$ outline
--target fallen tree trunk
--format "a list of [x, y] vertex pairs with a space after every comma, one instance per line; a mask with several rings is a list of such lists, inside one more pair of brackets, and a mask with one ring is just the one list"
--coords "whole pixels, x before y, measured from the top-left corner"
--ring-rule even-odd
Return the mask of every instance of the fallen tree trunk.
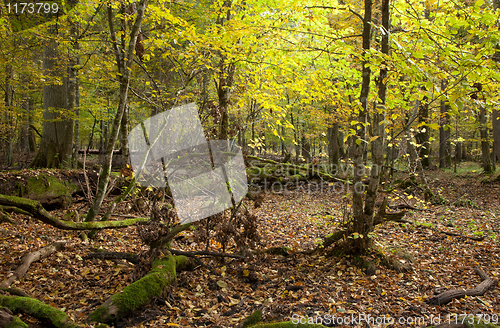
[[37, 201], [31, 200], [24, 198], [12, 196], [8, 196], [0, 194], [0, 205], [7, 206], [14, 206], [28, 213], [33, 217], [45, 223], [57, 228], [64, 230], [84, 230], [116, 228], [123, 228], [150, 221], [150, 218], [137, 218], [118, 221], [83, 222], [77, 223], [70, 221], [65, 221], [57, 219], [44, 209], [42, 205]]
[[27, 297], [20, 297], [0, 295], [0, 305], [9, 309], [14, 312], [22, 312], [32, 316], [40, 320], [51, 322], [54, 327], [61, 328], [77, 328], [81, 327], [74, 322], [62, 311], [52, 307], [38, 300]]
[[186, 256], [174, 256], [169, 254], [165, 257], [157, 259], [153, 262], [152, 269], [149, 273], [142, 278], [126, 287], [119, 293], [112, 296], [103, 304], [89, 315], [88, 321], [104, 323], [114, 321], [148, 304], [153, 297], [157, 297], [163, 294], [165, 288], [175, 282], [177, 278], [176, 271], [190, 266], [191, 262]]
[[18, 317], [13, 315], [12, 314], [7, 308], [0, 308], [0, 327], [5, 328], [28, 328], [28, 325], [21, 321], [22, 320]]
[[461, 289], [455, 289], [443, 292], [438, 295], [433, 297], [426, 301], [427, 304], [432, 305], [441, 305], [446, 304], [456, 298], [458, 299], [467, 296], [481, 296], [485, 294], [489, 290], [495, 288], [496, 284], [496, 281], [488, 277], [486, 273], [475, 267], [474, 270], [483, 280], [479, 285], [472, 289], [465, 290]]
[[4, 289], [9, 287], [17, 280], [21, 278], [25, 275], [28, 270], [31, 263], [38, 261], [48, 256], [57, 251], [61, 250], [64, 246], [65, 242], [59, 241], [51, 244], [36, 251], [30, 253], [23, 257], [21, 265], [13, 272], [9, 278], [0, 283], [0, 289]]

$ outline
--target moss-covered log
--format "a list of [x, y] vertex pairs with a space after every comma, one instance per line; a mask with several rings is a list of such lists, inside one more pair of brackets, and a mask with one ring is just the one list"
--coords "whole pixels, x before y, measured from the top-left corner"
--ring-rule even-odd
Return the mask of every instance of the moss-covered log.
[[7, 308], [1, 308], [0, 306], [0, 327], [3, 328], [28, 328], [28, 325], [21, 321], [22, 320], [18, 317], [13, 315], [12, 314]]
[[114, 321], [148, 304], [152, 298], [162, 295], [166, 287], [175, 282], [177, 277], [176, 271], [191, 264], [188, 258], [184, 256], [175, 256], [170, 255], [158, 259], [153, 262], [153, 268], [146, 276], [124, 288], [122, 292], [116, 294], [111, 297], [103, 304], [89, 315], [89, 321], [98, 322], [109, 322]]
[[70, 221], [65, 221], [57, 219], [44, 209], [42, 205], [37, 201], [19, 197], [2, 195], [0, 193], [0, 205], [7, 206], [13, 206], [25, 211], [35, 218], [45, 223], [64, 230], [85, 230], [100, 229], [119, 228], [123, 228], [145, 222], [149, 221], [149, 218], [136, 218], [117, 221], [86, 222], [77, 223]]
[[79, 326], [74, 322], [62, 311], [52, 307], [38, 300], [27, 297], [6, 296], [0, 295], [0, 305], [9, 309], [14, 312], [22, 312], [43, 321], [47, 321], [52, 323], [52, 325], [58, 328], [78, 328]]

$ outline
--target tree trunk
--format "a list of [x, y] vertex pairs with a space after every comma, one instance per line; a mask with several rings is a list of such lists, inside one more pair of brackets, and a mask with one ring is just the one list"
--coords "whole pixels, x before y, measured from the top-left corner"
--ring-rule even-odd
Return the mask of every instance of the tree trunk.
[[[439, 132], [440, 132], [439, 157], [440, 168], [445, 168], [451, 166], [451, 143], [450, 139], [451, 135], [451, 130], [449, 124], [449, 113], [448, 115], [449, 108], [449, 104], [442, 99], [440, 109], [441, 116]], [[447, 82], [442, 80], [441, 89], [443, 90], [446, 88]]]
[[[370, 180], [367, 192], [364, 213], [370, 216], [370, 220], [374, 213], [375, 204], [377, 197], [377, 193], [380, 181], [380, 175], [382, 170], [385, 138], [385, 124], [382, 124], [385, 120], [387, 85], [387, 81], [388, 71], [383, 62], [378, 81], [378, 97], [381, 101], [376, 106], [374, 114], [372, 116], [372, 135], [374, 139], [371, 144], [372, 156], [372, 168], [370, 172]], [[381, 5], [382, 7], [382, 27], [384, 30], [381, 43], [381, 53], [389, 55], [390, 9], [390, 0], [383, 0]], [[372, 223], [370, 223], [368, 228], [372, 229]]]
[[479, 119], [480, 123], [480, 130], [482, 158], [482, 166], [485, 173], [493, 173], [493, 167], [491, 161], [490, 152], [489, 135], [487, 125], [486, 111], [486, 107], [484, 103], [480, 105]]
[[[235, 71], [236, 68], [234, 63], [228, 63], [226, 56], [221, 54], [221, 58], [219, 64], [219, 76], [217, 85], [217, 91], [219, 103], [219, 110], [221, 114], [219, 134], [217, 139], [224, 140], [228, 139], [229, 133], [229, 104], [231, 89], [233, 84]], [[226, 0], [223, 6], [227, 11], [224, 13], [220, 13], [217, 19], [217, 25], [221, 27], [228, 21], [231, 19], [231, 11], [232, 1]]]
[[6, 123], [8, 127], [7, 136], [7, 140], [5, 145], [6, 159], [6, 165], [11, 166], [13, 162], [13, 126], [14, 128], [13, 121], [14, 115], [12, 114], [13, 110], [13, 101], [14, 91], [13, 87], [11, 83], [13, 76], [13, 69], [12, 65], [8, 64], [5, 69], [5, 99], [6, 114], [5, 112]]
[[[72, 55], [69, 60], [68, 75], [68, 111], [73, 111], [75, 119], [74, 121], [72, 158], [72, 167], [77, 168], [78, 153], [79, 145], [79, 84], [78, 71], [76, 66], [79, 64], [79, 59], [77, 55]], [[78, 26], [76, 23], [72, 23], [71, 30], [71, 36], [73, 40], [72, 46], [74, 51], [79, 49], [78, 38]]]
[[130, 33], [130, 39], [128, 49], [121, 48], [118, 44], [114, 27], [114, 17], [112, 7], [108, 6], [107, 10], [110, 29], [111, 38], [115, 53], [116, 60], [120, 78], [120, 88], [118, 109], [114, 120], [111, 133], [107, 145], [105, 159], [100, 177], [99, 184], [93, 204], [87, 215], [86, 222], [93, 221], [98, 213], [105, 196], [109, 182], [114, 146], [117, 140], [122, 120], [127, 104], [129, 82], [132, 69], [134, 52], [137, 39], [143, 19], [148, 0], [141, 0], [137, 7], [137, 15], [134, 24]]
[[497, 166], [497, 163], [500, 163], [500, 112], [497, 108], [493, 109], [492, 117], [493, 147], [492, 165], [495, 167]]
[[[364, 188], [362, 180], [365, 173], [365, 168], [363, 158], [365, 151], [367, 112], [371, 73], [368, 59], [364, 58], [362, 65], [362, 85], [359, 99], [361, 106], [358, 116], [358, 123], [356, 126], [356, 135], [352, 147], [352, 151], [354, 163], [354, 177], [353, 200], [353, 221], [350, 229], [353, 234], [346, 244], [346, 252], [356, 254], [365, 253], [370, 246], [370, 239], [368, 235], [372, 228], [372, 217], [364, 213], [363, 206], [363, 202]], [[363, 55], [368, 56], [371, 45], [372, 0], [364, 0], [363, 39]]]
[[68, 112], [68, 90], [67, 67], [62, 58], [56, 41], [50, 41], [44, 49], [43, 58], [43, 68], [46, 79], [50, 80], [51, 84], [43, 86], [43, 109], [44, 107], [42, 138], [40, 148], [34, 160], [30, 167], [39, 167], [54, 168], [69, 167], [71, 163], [72, 153], [74, 120], [70, 116]]
[[[429, 140], [430, 136], [430, 132], [429, 127], [425, 126], [419, 130], [415, 137], [418, 145], [417, 151], [423, 168], [425, 169], [430, 166], [430, 144]], [[418, 119], [419, 123], [428, 123], [429, 117], [429, 106], [427, 102], [427, 97], [425, 96], [420, 104], [419, 114]]]
[[124, 166], [129, 163], [130, 157], [129, 153], [128, 140], [128, 133], [127, 129], [128, 121], [128, 110], [126, 109], [123, 114], [123, 115], [120, 127], [120, 135], [121, 159], [121, 163], [120, 161], [121, 166]]
[[339, 161], [339, 127], [339, 123], [334, 123], [332, 127], [329, 127], [327, 131], [328, 147], [329, 163], [332, 168], [332, 174], [336, 174], [338, 169]]

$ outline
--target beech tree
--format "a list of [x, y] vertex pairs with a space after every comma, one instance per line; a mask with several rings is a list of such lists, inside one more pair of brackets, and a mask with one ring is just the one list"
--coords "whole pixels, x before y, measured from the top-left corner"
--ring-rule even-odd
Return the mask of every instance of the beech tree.
[[44, 75], [47, 81], [43, 88], [43, 99], [44, 117], [41, 144], [36, 156], [31, 165], [33, 167], [42, 167], [51, 168], [70, 167], [73, 150], [73, 136], [74, 120], [71, 113], [68, 112], [68, 85], [67, 64], [61, 53], [63, 51], [57, 43], [58, 33], [58, 28], [57, 24], [49, 28], [53, 39], [48, 41], [43, 51], [43, 65]]

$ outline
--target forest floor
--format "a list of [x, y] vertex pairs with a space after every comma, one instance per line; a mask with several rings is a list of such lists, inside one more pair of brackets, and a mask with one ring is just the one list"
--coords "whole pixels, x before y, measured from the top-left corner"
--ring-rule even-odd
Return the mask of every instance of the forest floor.
[[[404, 218], [412, 224], [386, 223], [375, 230], [374, 246], [389, 258], [396, 258], [412, 269], [407, 272], [398, 272], [379, 263], [371, 273], [359, 266], [354, 258], [329, 256], [325, 254], [309, 255], [299, 252], [316, 247], [322, 238], [340, 228], [344, 212], [350, 200], [343, 192], [328, 190], [329, 183], [323, 184], [323, 191], [316, 183], [300, 185], [296, 190], [268, 193], [261, 207], [252, 210], [251, 202], [246, 206], [258, 217], [261, 240], [255, 248], [263, 249], [275, 246], [288, 246], [293, 250], [290, 256], [262, 254], [247, 260], [231, 259], [224, 262], [210, 259], [203, 260], [215, 270], [200, 267], [193, 271], [180, 273], [176, 284], [164, 298], [156, 300], [146, 308], [118, 323], [116, 327], [234, 327], [257, 308], [263, 308], [264, 320], [297, 320], [306, 315], [319, 323], [320, 318], [335, 317], [338, 323], [370, 315], [372, 320], [391, 317], [397, 323], [389, 327], [428, 327], [439, 318], [441, 323], [464, 319], [464, 315], [481, 314], [499, 317], [500, 307], [498, 288], [479, 297], [468, 297], [440, 306], [429, 306], [424, 302], [438, 291], [456, 288], [472, 289], [482, 281], [473, 271], [476, 266], [496, 280], [500, 279], [500, 182], [484, 183], [485, 175], [466, 170], [458, 174], [436, 170], [427, 172], [427, 178], [431, 188], [450, 201], [447, 205], [432, 205], [425, 202], [420, 190], [398, 190], [388, 195], [391, 204], [404, 204], [403, 198], [419, 210], [410, 210]], [[95, 241], [82, 243], [77, 232], [62, 231], [22, 215], [14, 215], [15, 225], [2, 222], [0, 232], [0, 282], [18, 266], [23, 255], [58, 240], [69, 241], [63, 250], [40, 262], [33, 263], [25, 277], [13, 285], [40, 300], [65, 311], [72, 318], [82, 324], [89, 314], [107, 298], [131, 283], [134, 265], [125, 261], [85, 260], [84, 255], [100, 248], [110, 251], [133, 252], [138, 253], [147, 249], [140, 244], [135, 227], [101, 232]], [[183, 250], [204, 249], [185, 238], [171, 246]], [[131, 212], [130, 203], [125, 203], [118, 212], [140, 216], [145, 214]], [[43, 327], [43, 323], [27, 317], [21, 318], [32, 327]], [[485, 237], [482, 241], [447, 235], [444, 231], [471, 237]], [[87, 205], [84, 201], [73, 205], [84, 214]], [[378, 257], [374, 254], [366, 256], [376, 263]], [[376, 323], [370, 327], [387, 327]], [[212, 250], [218, 250], [214, 243]]]

